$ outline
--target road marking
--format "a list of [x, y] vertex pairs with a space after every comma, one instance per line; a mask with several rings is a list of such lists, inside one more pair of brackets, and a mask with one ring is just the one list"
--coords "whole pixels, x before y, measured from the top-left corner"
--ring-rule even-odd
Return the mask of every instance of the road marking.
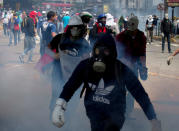
[[[159, 47], [163, 46], [162, 45], [161, 43], [152, 43], [151, 45]], [[171, 46], [178, 47], [179, 47], [179, 44], [173, 44], [172, 42]], [[150, 45], [149, 43], [148, 45]]]
[[168, 78], [179, 80], [179, 76], [169, 75], [156, 73], [154, 72], [149, 72], [149, 75], [154, 76], [158, 76]]
[[7, 69], [11, 69], [21, 67], [24, 65], [22, 64], [6, 64], [2, 66], [2, 68]]

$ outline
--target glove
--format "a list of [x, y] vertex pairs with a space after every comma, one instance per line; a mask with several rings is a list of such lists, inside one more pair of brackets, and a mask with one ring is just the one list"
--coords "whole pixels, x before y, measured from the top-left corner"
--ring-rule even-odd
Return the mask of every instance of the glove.
[[167, 64], [170, 65], [173, 59], [173, 56], [169, 56], [167, 60]]
[[162, 33], [161, 36], [164, 37], [164, 33]]
[[147, 68], [144, 66], [140, 66], [139, 69], [140, 78], [143, 80], [147, 80], [148, 76], [148, 68]]
[[152, 119], [154, 120], [151, 120], [152, 127], [152, 131], [162, 131], [161, 126], [161, 121], [156, 119]]
[[60, 98], [58, 98], [56, 102], [56, 105], [53, 111], [52, 116], [52, 121], [54, 125], [60, 128], [64, 125], [64, 113], [66, 109], [67, 104], [66, 101]]

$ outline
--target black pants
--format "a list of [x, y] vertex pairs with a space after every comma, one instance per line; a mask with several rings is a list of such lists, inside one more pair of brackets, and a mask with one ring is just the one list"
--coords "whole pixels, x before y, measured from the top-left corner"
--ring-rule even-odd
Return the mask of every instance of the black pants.
[[164, 51], [165, 47], [165, 40], [167, 37], [168, 47], [168, 52], [171, 52], [170, 37], [170, 34], [168, 33], [164, 33], [164, 37], [162, 39], [162, 51]]
[[103, 114], [99, 111], [100, 112], [96, 111], [87, 111], [87, 115], [90, 121], [91, 127], [91, 131], [120, 131], [122, 129], [124, 122], [124, 116], [121, 116], [117, 114], [110, 115], [110, 116], [105, 114], [105, 113]]

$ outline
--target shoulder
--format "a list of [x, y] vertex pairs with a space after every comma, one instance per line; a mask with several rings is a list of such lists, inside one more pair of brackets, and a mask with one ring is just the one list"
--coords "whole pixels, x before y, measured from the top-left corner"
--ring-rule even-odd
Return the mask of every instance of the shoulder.
[[116, 40], [119, 41], [123, 39], [126, 35], [126, 31], [123, 31], [116, 36]]
[[88, 58], [83, 60], [78, 64], [77, 68], [81, 70], [82, 71], [86, 71], [88, 68], [89, 70], [90, 64], [91, 66], [90, 62], [90, 58]]

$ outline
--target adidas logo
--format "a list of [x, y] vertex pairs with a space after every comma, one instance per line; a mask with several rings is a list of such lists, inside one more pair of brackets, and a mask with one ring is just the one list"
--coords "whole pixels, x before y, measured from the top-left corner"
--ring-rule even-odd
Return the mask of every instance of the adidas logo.
[[110, 104], [110, 101], [107, 99], [103, 97], [95, 96], [93, 96], [93, 101], [98, 102], [100, 102], [106, 104]]

